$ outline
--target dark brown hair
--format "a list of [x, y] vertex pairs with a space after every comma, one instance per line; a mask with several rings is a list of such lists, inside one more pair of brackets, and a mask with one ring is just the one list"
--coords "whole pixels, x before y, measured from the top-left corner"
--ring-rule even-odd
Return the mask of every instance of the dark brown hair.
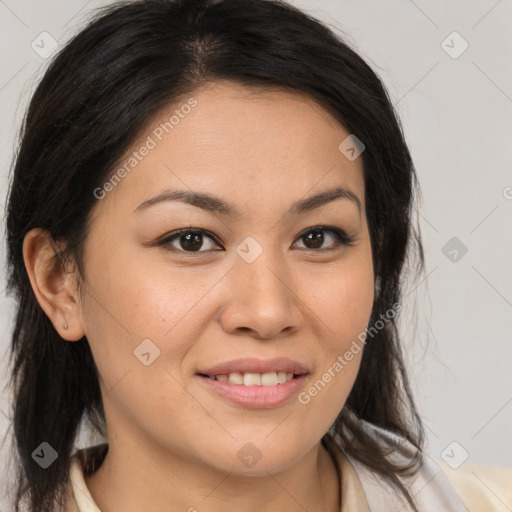
[[[55, 241], [64, 241], [67, 249], [57, 256], [74, 258], [83, 277], [82, 248], [88, 232], [88, 219], [97, 199], [92, 192], [109, 178], [116, 164], [148, 123], [163, 108], [208, 83], [221, 80], [271, 89], [286, 89], [305, 93], [329, 110], [349, 132], [366, 144], [363, 159], [367, 217], [378, 289], [370, 321], [371, 326], [401, 300], [401, 279], [408, 254], [416, 254], [419, 270], [424, 265], [419, 230], [410, 222], [416, 181], [413, 163], [397, 115], [382, 83], [370, 66], [339, 36], [307, 14], [280, 0], [143, 0], [117, 3], [103, 10], [56, 55], [32, 97], [23, 123], [7, 206], [8, 288], [18, 302], [11, 354], [11, 384], [13, 391], [13, 423], [19, 475], [15, 509], [26, 494], [33, 512], [48, 512], [60, 499], [69, 474], [69, 464], [78, 428], [83, 417], [90, 418], [98, 430], [104, 429], [104, 414], [96, 366], [87, 339], [65, 344], [37, 302], [24, 265], [22, 247], [26, 233], [37, 226], [48, 230]], [[422, 451], [423, 429], [413, 402], [403, 361], [394, 317], [368, 341], [362, 357], [360, 370], [348, 400], [332, 428], [341, 436], [346, 453], [388, 479], [413, 504], [413, 500], [398, 477], [416, 472], [422, 456], [401, 464], [390, 462], [385, 448], [377, 442], [352, 418], [356, 417], [400, 435]], [[58, 459], [45, 471], [31, 459], [33, 450], [45, 440], [59, 453]], [[322, 440], [327, 446], [333, 440], [330, 432]]]

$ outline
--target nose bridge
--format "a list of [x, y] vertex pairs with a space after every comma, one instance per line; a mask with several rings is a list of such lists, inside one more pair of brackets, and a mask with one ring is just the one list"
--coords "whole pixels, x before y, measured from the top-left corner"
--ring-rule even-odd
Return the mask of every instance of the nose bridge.
[[248, 237], [236, 247], [237, 256], [231, 276], [229, 304], [225, 313], [228, 311], [230, 329], [243, 328], [253, 330], [263, 337], [269, 337], [274, 336], [284, 329], [297, 328], [301, 319], [300, 308], [298, 307], [296, 294], [291, 283], [291, 277], [287, 271], [278, 250], [273, 249], [269, 246], [264, 248], [254, 237]]
[[290, 290], [286, 285], [287, 277], [285, 268], [282, 262], [281, 255], [268, 244], [264, 248], [254, 237], [248, 237], [238, 246], [236, 251], [239, 257], [236, 261], [235, 266], [235, 271], [240, 278], [243, 273], [243, 279], [246, 284], [247, 294], [248, 298], [258, 301], [262, 301], [262, 308], [266, 304], [269, 309], [282, 306], [288, 303]]

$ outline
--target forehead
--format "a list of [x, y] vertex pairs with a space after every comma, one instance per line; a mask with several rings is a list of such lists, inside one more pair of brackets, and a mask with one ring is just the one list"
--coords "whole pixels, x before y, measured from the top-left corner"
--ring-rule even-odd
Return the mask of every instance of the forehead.
[[230, 83], [214, 83], [196, 91], [163, 109], [151, 120], [114, 170], [124, 168], [123, 177], [106, 197], [120, 205], [127, 202], [134, 206], [167, 189], [187, 189], [197, 192], [209, 192], [239, 205], [243, 209], [254, 205], [264, 210], [272, 204], [282, 206], [318, 190], [340, 186], [347, 188], [364, 200], [364, 183], [361, 157], [351, 161], [339, 150], [339, 146], [350, 134], [327, 110], [307, 95], [293, 91], [252, 88]]

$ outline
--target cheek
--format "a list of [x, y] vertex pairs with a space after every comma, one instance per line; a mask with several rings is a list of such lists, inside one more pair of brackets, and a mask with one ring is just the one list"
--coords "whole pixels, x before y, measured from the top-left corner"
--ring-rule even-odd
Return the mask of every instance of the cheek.
[[299, 399], [304, 404], [312, 402], [319, 413], [333, 420], [342, 408], [354, 383], [358, 373], [364, 346], [364, 336], [372, 311], [374, 296], [373, 272], [370, 259], [361, 258], [345, 265], [342, 271], [338, 269], [328, 278], [324, 275], [322, 280], [317, 280], [323, 285], [313, 285], [315, 280], [308, 281], [314, 291], [310, 296], [308, 307], [314, 312], [316, 319], [317, 341], [320, 345], [318, 357], [321, 362], [316, 370], [316, 379]]
[[87, 262], [83, 309], [85, 333], [91, 347], [104, 391], [117, 387], [117, 383], [123, 382], [119, 389], [130, 387], [133, 382], [137, 389], [153, 390], [153, 399], [158, 399], [155, 384], [170, 378], [163, 370], [168, 369], [174, 374], [172, 366], [178, 364], [188, 349], [193, 336], [185, 336], [182, 329], [194, 330], [194, 306], [206, 293], [206, 285], [186, 277], [186, 271], [175, 271], [171, 276], [168, 268], [159, 268], [137, 257], [132, 247], [124, 247], [119, 240], [115, 248], [111, 245], [91, 248]]
[[328, 275], [323, 275], [321, 279], [309, 281], [315, 291], [311, 296], [310, 305], [324, 323], [326, 329], [324, 338], [330, 351], [338, 351], [343, 350], [366, 329], [372, 311], [374, 298], [374, 279], [371, 258], [354, 258]]
[[101, 332], [112, 335], [113, 331], [122, 333], [124, 338], [129, 337], [133, 342], [147, 338], [162, 339], [184, 318], [207, 291], [205, 280], [194, 277], [194, 269], [187, 270], [172, 263], [166, 265], [165, 258], [153, 259], [148, 255], [147, 250], [134, 250], [133, 246], [120, 239], [111, 241], [108, 245], [98, 243], [90, 248], [87, 271], [89, 288], [87, 314], [92, 324], [101, 324]]

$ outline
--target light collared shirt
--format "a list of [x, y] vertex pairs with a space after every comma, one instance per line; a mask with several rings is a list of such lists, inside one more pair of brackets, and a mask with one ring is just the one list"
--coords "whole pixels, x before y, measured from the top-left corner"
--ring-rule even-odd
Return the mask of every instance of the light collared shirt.
[[[426, 455], [424, 463], [414, 478], [406, 486], [417, 501], [417, 506], [421, 512], [510, 512], [512, 508], [512, 469], [495, 466], [464, 465], [457, 469], [452, 469], [443, 461], [435, 461]], [[412, 510], [399, 493], [387, 484], [386, 480], [376, 475], [363, 465], [347, 456], [340, 446], [336, 445], [332, 455], [339, 464], [341, 496], [340, 512], [406, 512]], [[76, 453], [71, 462], [67, 512], [101, 512], [90, 493], [85, 483], [83, 468]], [[89, 448], [94, 453], [101, 445]]]

